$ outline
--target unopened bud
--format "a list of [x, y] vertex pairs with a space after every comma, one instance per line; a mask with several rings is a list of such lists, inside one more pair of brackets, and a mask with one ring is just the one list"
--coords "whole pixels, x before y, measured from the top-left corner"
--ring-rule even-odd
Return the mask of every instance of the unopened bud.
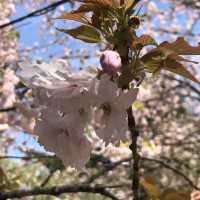
[[140, 24], [140, 20], [138, 16], [131, 16], [131, 17], [128, 22], [128, 25], [134, 28], [135, 29], [139, 28]]
[[107, 50], [103, 52], [100, 58], [100, 62], [102, 67], [104, 71], [105, 72], [110, 75], [114, 75], [115, 74], [119, 71], [122, 66], [120, 55], [115, 51], [109, 50]]

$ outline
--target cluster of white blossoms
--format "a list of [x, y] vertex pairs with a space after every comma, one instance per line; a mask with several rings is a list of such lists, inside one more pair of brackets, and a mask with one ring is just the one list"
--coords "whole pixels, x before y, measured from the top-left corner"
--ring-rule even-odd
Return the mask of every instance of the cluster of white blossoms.
[[[17, 42], [18, 38], [16, 37], [15, 36], [17, 32], [15, 32], [11, 26], [7, 27], [3, 28], [5, 29], [0, 29], [0, 68], [4, 67], [4, 64], [7, 63], [14, 61], [17, 57], [17, 49], [16, 51], [17, 46]], [[15, 12], [15, 5], [14, 0], [7, 0], [5, 1], [0, 1], [0, 25], [2, 25], [10, 22], [10, 18]]]
[[55, 153], [63, 161], [66, 166], [70, 165], [73, 167], [80, 168], [84, 166], [90, 155], [92, 148], [91, 141], [86, 133], [87, 127], [92, 127], [98, 137], [104, 140], [106, 145], [112, 142], [117, 142], [120, 140], [124, 140], [128, 129], [126, 110], [135, 100], [139, 89], [133, 87], [128, 90], [123, 91], [117, 87], [117, 84], [113, 82], [108, 74], [104, 74], [97, 78], [97, 70], [93, 68], [86, 68], [75, 73], [72, 73], [66, 61], [62, 60], [53, 60], [49, 64], [41, 63], [24, 63], [20, 64], [19, 76], [26, 86], [27, 86], [33, 90], [34, 100], [34, 105], [38, 112], [36, 119], [36, 124], [33, 132], [38, 136], [38, 141], [48, 150]]

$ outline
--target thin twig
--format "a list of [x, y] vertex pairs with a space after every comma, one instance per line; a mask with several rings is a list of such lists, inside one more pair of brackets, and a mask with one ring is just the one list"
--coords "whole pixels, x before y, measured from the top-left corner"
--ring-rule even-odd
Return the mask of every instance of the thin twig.
[[34, 11], [28, 14], [18, 18], [7, 23], [0, 25], [0, 29], [2, 29], [9, 26], [20, 22], [29, 18], [36, 17], [43, 15], [51, 11], [56, 9], [59, 6], [67, 2], [69, 2], [69, 0], [61, 0], [56, 2], [55, 2], [45, 7]]
[[134, 115], [133, 117], [132, 107], [129, 107], [127, 111], [128, 119], [128, 126], [131, 133], [132, 144], [130, 146], [131, 152], [132, 150], [133, 160], [133, 172], [132, 187], [133, 195], [133, 200], [140, 200], [139, 189], [139, 167], [140, 157], [138, 153], [138, 148], [137, 141], [139, 134], [138, 129], [137, 131]]
[[128, 161], [132, 160], [131, 156], [130, 158], [126, 158], [112, 163], [108, 165], [97, 173], [90, 177], [86, 182], [87, 184], [91, 183], [97, 179], [98, 178], [104, 175], [115, 168], [121, 164], [125, 162], [130, 162]]
[[197, 190], [200, 190], [200, 188], [197, 187], [192, 181], [193, 180], [191, 180], [182, 172], [168, 164], [161, 160], [150, 158], [145, 157], [141, 157], [142, 160], [150, 161], [151, 162], [155, 162], [161, 165], [163, 165], [161, 166], [172, 171], [177, 175], [178, 175], [184, 179], [186, 181], [187, 181], [190, 186]]
[[45, 188], [37, 187], [29, 190], [23, 189], [24, 190], [19, 190], [8, 192], [1, 192], [0, 194], [0, 198], [1, 200], [5, 200], [11, 198], [21, 198], [29, 196], [46, 195], [58, 196], [65, 193], [80, 193], [78, 192], [85, 193], [91, 193], [103, 195], [103, 196], [108, 197], [113, 200], [120, 200], [116, 197], [106, 189], [106, 186], [98, 186], [80, 185], [76, 185], [70, 186], [72, 185], [67, 185], [65, 186], [58, 186]]
[[48, 176], [44, 179], [40, 186], [42, 187], [46, 186], [55, 173], [57, 171], [52, 171], [54, 172], [50, 172]]
[[6, 108], [0, 108], [0, 112], [5, 112], [16, 111], [16, 107], [10, 107]]
[[35, 159], [44, 158], [49, 159], [50, 158], [55, 159], [55, 157], [54, 156], [46, 155], [38, 155], [36, 156], [0, 156], [0, 159], [15, 159], [28, 160]]

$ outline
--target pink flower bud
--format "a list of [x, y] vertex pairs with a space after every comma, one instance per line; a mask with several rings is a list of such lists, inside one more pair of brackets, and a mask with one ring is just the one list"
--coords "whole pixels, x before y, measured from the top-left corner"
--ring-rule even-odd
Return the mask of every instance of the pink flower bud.
[[122, 66], [120, 55], [115, 51], [109, 50], [107, 50], [103, 52], [100, 58], [100, 62], [103, 69], [107, 74], [112, 75], [116, 74], [119, 71]]

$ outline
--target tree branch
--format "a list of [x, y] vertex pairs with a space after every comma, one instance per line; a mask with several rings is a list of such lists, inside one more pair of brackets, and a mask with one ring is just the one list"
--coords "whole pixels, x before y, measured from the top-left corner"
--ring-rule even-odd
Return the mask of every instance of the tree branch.
[[34, 11], [28, 14], [18, 18], [7, 23], [0, 25], [0, 29], [2, 29], [9, 26], [20, 22], [27, 19], [28, 18], [37, 17], [45, 14], [51, 11], [56, 9], [59, 6], [65, 3], [71, 1], [69, 0], [60, 0], [45, 7]]
[[134, 116], [133, 115], [132, 107], [129, 107], [127, 111], [128, 119], [128, 126], [131, 133], [132, 144], [130, 146], [131, 152], [132, 150], [133, 160], [133, 177], [132, 184], [133, 196], [134, 194], [133, 200], [140, 200], [139, 189], [139, 167], [140, 157], [138, 153], [138, 148], [137, 141], [139, 134], [139, 132], [137, 130]]
[[50, 172], [48, 176], [44, 179], [40, 186], [42, 187], [46, 186], [55, 173], [57, 170], [53, 170], [55, 171]]
[[131, 156], [130, 158], [126, 158], [115, 162], [111, 163], [101, 170], [92, 176], [90, 177], [89, 178], [86, 182], [87, 184], [91, 183], [97, 179], [98, 178], [104, 175], [110, 171], [113, 170], [120, 165], [125, 162], [128, 162], [132, 160]]
[[[58, 196], [65, 193], [80, 193], [78, 192], [85, 193], [91, 193], [103, 195], [103, 196], [108, 197], [113, 200], [120, 200], [116, 197], [106, 189], [106, 186], [97, 186], [81, 185], [77, 185], [69, 186], [71, 185], [67, 185], [65, 186], [58, 186], [45, 188], [37, 187], [33, 189], [28, 190], [24, 189], [25, 190], [19, 190], [8, 192], [1, 192], [0, 194], [0, 198], [1, 200], [5, 200], [11, 198], [20, 198], [30, 196], [43, 195], [47, 195]], [[108, 188], [111, 188], [109, 185]]]
[[191, 180], [182, 172], [169, 165], [163, 161], [161, 160], [144, 157], [141, 157], [142, 160], [144, 160], [157, 163], [161, 165], [163, 165], [161, 166], [172, 171], [176, 174], [183, 178], [186, 182], [187, 181], [190, 186], [197, 190], [200, 190], [200, 188], [197, 187], [192, 181], [193, 180]]
[[9, 107], [7, 108], [0, 108], [0, 113], [3, 112], [5, 112], [16, 111], [16, 107]]
[[38, 159], [43, 158], [50, 159], [48, 158], [55, 159], [55, 156], [45, 155], [30, 156], [1, 156], [0, 154], [0, 159], [18, 159], [25, 160]]

